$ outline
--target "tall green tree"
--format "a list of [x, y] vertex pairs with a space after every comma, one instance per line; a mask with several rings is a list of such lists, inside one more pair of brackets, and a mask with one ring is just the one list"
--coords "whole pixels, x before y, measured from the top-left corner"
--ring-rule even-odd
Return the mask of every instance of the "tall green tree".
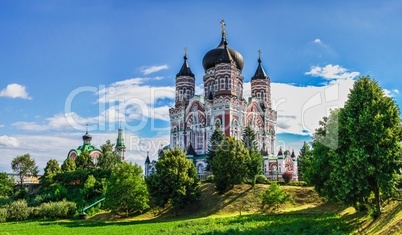
[[88, 151], [83, 151], [85, 152], [81, 152], [75, 159], [76, 168], [78, 169], [82, 169], [93, 168], [95, 167], [94, 162], [92, 160]]
[[216, 155], [212, 163], [211, 168], [214, 173], [214, 179], [216, 190], [221, 194], [226, 192], [231, 189], [237, 184], [241, 184], [248, 175], [248, 164], [250, 161], [250, 156], [248, 151], [240, 140], [237, 140], [232, 137], [226, 137], [226, 139], [219, 145], [217, 150]]
[[375, 199], [376, 216], [381, 215], [381, 194], [384, 196], [391, 196], [395, 191], [395, 182], [396, 176], [400, 169], [401, 135], [399, 131], [400, 125], [400, 111], [397, 105], [393, 99], [385, 95], [383, 90], [376, 81], [368, 77], [361, 77], [355, 83], [353, 88], [348, 96], [348, 100], [340, 113], [339, 120], [339, 158], [337, 163], [343, 164], [342, 168], [345, 175], [336, 174], [346, 186], [344, 191], [339, 190], [339, 194], [346, 191], [347, 193], [342, 194], [341, 200], [349, 204], [353, 204], [357, 202], [361, 202], [369, 197], [373, 192]]
[[48, 161], [45, 168], [44, 169], [44, 173], [40, 180], [41, 186], [44, 187], [50, 186], [50, 185], [54, 183], [54, 176], [62, 171], [57, 160], [53, 159], [52, 159]]
[[123, 162], [113, 167], [111, 175], [109, 185], [107, 189], [106, 194], [105, 206], [108, 208], [118, 212], [125, 212], [127, 217], [130, 213], [140, 211], [141, 212], [148, 208], [149, 208], [149, 195], [146, 183], [145, 182], [141, 167], [137, 164], [133, 165], [131, 163]]
[[312, 155], [310, 147], [306, 142], [304, 142], [302, 147], [300, 150], [298, 158], [298, 179], [301, 180], [306, 181], [305, 176], [304, 178], [304, 173], [306, 170], [307, 169], [311, 167], [311, 163], [312, 159], [311, 160]]
[[31, 158], [30, 154], [23, 154], [25, 155], [18, 156], [13, 159], [11, 163], [11, 167], [14, 172], [18, 175], [20, 182], [20, 187], [22, 187], [23, 186], [24, 178], [31, 175], [36, 177], [39, 171], [37, 165], [36, 167], [35, 159]]
[[75, 160], [69, 157], [63, 162], [63, 163], [61, 167], [61, 170], [64, 172], [68, 172], [75, 171], [76, 169], [76, 167]]
[[0, 175], [0, 197], [3, 196], [5, 196], [6, 197], [11, 195], [13, 191], [13, 189], [15, 185], [14, 180], [9, 178], [7, 174], [5, 172], [1, 172]]
[[207, 151], [206, 163], [207, 162], [206, 170], [209, 171], [211, 170], [211, 164], [216, 154], [216, 151], [218, 147], [222, 142], [225, 138], [225, 136], [221, 130], [220, 128], [216, 127], [213, 133], [210, 138], [209, 145]]
[[155, 164], [156, 172], [147, 178], [147, 182], [150, 194], [156, 205], [163, 207], [170, 201], [175, 213], [178, 208], [182, 208], [187, 204], [197, 200], [200, 196], [200, 192], [199, 181], [195, 166], [191, 160], [187, 159], [185, 154], [179, 147], [165, 151], [164, 154], [159, 159], [157, 163]]
[[262, 173], [263, 158], [262, 154], [258, 150], [256, 138], [256, 135], [253, 129], [249, 126], [247, 126], [244, 130], [243, 132], [242, 141], [245, 147], [248, 151], [250, 156], [250, 160], [247, 164], [248, 168], [248, 175], [249, 177], [252, 181], [252, 187], [256, 186], [255, 185], [256, 176]]
[[99, 156], [98, 167], [102, 168], [103, 169], [109, 170], [113, 169], [114, 166], [120, 163], [121, 163], [121, 158], [119, 154], [114, 150], [114, 145], [116, 144], [111, 144], [110, 140], [107, 140], [105, 144], [104, 144], [100, 147], [101, 151], [101, 155]]
[[243, 132], [242, 139], [243, 142], [246, 148], [248, 149], [249, 153], [258, 151], [257, 146], [256, 136], [254, 131], [250, 126], [246, 126]]
[[360, 203], [371, 205], [369, 197], [374, 194], [375, 216], [379, 216], [381, 212], [381, 196], [389, 198], [395, 191], [395, 179], [400, 168], [401, 154], [400, 112], [394, 100], [386, 96], [381, 88], [374, 80], [368, 77], [361, 77], [355, 83], [348, 97], [349, 98], [344, 107], [337, 112], [333, 113], [321, 123], [321, 128], [317, 129], [313, 143], [312, 170], [306, 170], [307, 177], [314, 186], [319, 194], [347, 205], [356, 205]]

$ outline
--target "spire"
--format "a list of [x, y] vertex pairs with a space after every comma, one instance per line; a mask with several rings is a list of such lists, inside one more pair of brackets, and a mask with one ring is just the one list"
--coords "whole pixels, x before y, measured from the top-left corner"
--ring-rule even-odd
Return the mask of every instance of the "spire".
[[149, 151], [147, 151], [147, 155], [146, 159], [145, 164], [150, 164], [149, 153]]
[[189, 76], [194, 77], [194, 75], [191, 70], [187, 62], [188, 57], [187, 56], [187, 48], [184, 48], [184, 61], [182, 66], [179, 72], [176, 76], [176, 77], [183, 76]]
[[123, 136], [123, 129], [121, 127], [121, 123], [118, 130], [118, 136], [115, 149], [116, 149], [116, 150], [119, 154], [122, 160], [124, 160], [124, 154], [126, 149]]
[[263, 68], [261, 64], [262, 61], [261, 56], [261, 50], [258, 50], [259, 57], [258, 60], [258, 66], [254, 75], [251, 79], [251, 80], [258, 79], [269, 79], [269, 78], [266, 74], [264, 69]]
[[88, 134], [88, 124], [86, 124], [86, 131], [85, 135], [82, 136], [83, 142], [84, 145], [89, 144], [90, 144], [90, 142], [92, 138], [92, 136]]
[[292, 149], [291, 158], [294, 158], [292, 159], [296, 158], [295, 154], [294, 149]]

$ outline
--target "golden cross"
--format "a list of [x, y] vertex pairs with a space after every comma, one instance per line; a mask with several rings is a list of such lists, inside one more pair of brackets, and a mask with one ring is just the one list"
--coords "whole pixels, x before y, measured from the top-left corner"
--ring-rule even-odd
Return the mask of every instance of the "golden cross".
[[226, 34], [225, 28], [226, 24], [224, 20], [223, 19], [220, 21], [222, 30], [222, 34]]
[[184, 51], [185, 56], [186, 55], [188, 51], [188, 50], [185, 46]]
[[258, 53], [260, 59], [261, 57], [261, 50], [258, 50]]

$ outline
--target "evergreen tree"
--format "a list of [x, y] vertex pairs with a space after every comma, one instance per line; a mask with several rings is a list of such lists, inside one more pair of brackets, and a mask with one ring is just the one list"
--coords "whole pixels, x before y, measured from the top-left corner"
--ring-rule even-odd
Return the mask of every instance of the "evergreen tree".
[[311, 156], [311, 154], [312, 156], [310, 147], [305, 141], [300, 151], [298, 159], [298, 179], [301, 180], [305, 181], [304, 177], [304, 173], [306, 170], [306, 169], [311, 167], [311, 160], [312, 162]]
[[155, 165], [156, 172], [147, 178], [147, 182], [150, 194], [156, 205], [164, 207], [170, 200], [175, 213], [178, 208], [182, 208], [185, 205], [198, 199], [200, 195], [199, 180], [197, 175], [195, 166], [191, 160], [187, 159], [185, 154], [179, 147], [174, 149], [166, 150]]
[[13, 171], [17, 174], [20, 180], [20, 186], [22, 189], [24, 178], [29, 175], [36, 176], [38, 176], [37, 175], [39, 171], [34, 159], [32, 158], [31, 158], [30, 154], [23, 154], [25, 155], [18, 156], [13, 159], [11, 163], [11, 167]]
[[215, 157], [211, 165], [211, 168], [214, 173], [214, 180], [216, 189], [220, 194], [224, 193], [233, 188], [235, 184], [241, 184], [248, 175], [248, 164], [250, 161], [250, 156], [248, 150], [244, 146], [242, 142], [231, 137], [227, 137], [218, 147]]
[[220, 128], [216, 127], [216, 128], [210, 138], [209, 145], [208, 147], [206, 160], [207, 164], [206, 169], [207, 171], [211, 171], [211, 167], [210, 166], [216, 154], [216, 151], [218, 147], [222, 142], [225, 138], [225, 136], [221, 130]]
[[257, 175], [261, 174], [262, 170], [263, 160], [262, 154], [258, 151], [257, 143], [254, 130], [249, 126], [247, 126], [244, 130], [243, 132], [242, 141], [244, 145], [248, 151], [250, 156], [250, 160], [247, 164], [248, 168], [248, 175], [249, 177], [252, 181], [252, 187], [256, 186], [255, 185], [255, 179]]
[[242, 140], [246, 148], [248, 149], [249, 153], [256, 151], [258, 151], [257, 146], [256, 136], [254, 130], [249, 126], [248, 126], [243, 130]]
[[44, 173], [40, 180], [40, 183], [42, 187], [46, 187], [49, 186], [54, 183], [54, 181], [53, 179], [55, 175], [61, 172], [61, 169], [57, 160], [53, 159], [52, 159], [48, 161], [46, 166], [44, 170]]
[[61, 170], [64, 172], [68, 172], [75, 171], [76, 167], [76, 165], [74, 159], [73, 159], [69, 157], [63, 162], [63, 163], [61, 167]]
[[95, 166], [92, 160], [88, 151], [83, 151], [85, 152], [81, 152], [75, 159], [76, 168], [79, 169], [94, 168]]
[[106, 143], [101, 146], [101, 154], [99, 157], [99, 159], [98, 164], [99, 168], [110, 170], [111, 169], [116, 165], [120, 163], [121, 163], [121, 158], [119, 154], [114, 150], [114, 145], [116, 144], [111, 144], [110, 140], [107, 140]]

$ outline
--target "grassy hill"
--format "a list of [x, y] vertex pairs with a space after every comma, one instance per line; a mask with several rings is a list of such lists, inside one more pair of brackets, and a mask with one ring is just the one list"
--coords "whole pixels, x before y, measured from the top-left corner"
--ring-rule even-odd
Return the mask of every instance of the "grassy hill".
[[257, 185], [254, 189], [249, 185], [238, 185], [233, 189], [222, 195], [218, 195], [214, 190], [214, 185], [208, 184], [202, 184], [202, 196], [201, 200], [183, 209], [175, 216], [169, 208], [148, 210], [145, 214], [124, 218], [120, 218], [110, 213], [100, 213], [84, 221], [79, 220], [73, 221], [68, 220], [54, 221], [31, 221], [16, 223], [12, 222], [0, 223], [0, 235], [5, 234], [90, 234], [210, 234], [354, 234], [402, 234], [402, 201], [390, 201], [384, 205], [382, 217], [374, 221], [366, 212], [358, 212], [351, 207], [347, 208], [329, 203], [321, 199], [311, 187], [281, 186], [292, 197], [292, 203], [283, 206], [277, 211], [260, 211], [260, 200], [257, 195], [267, 189], [269, 185]]

